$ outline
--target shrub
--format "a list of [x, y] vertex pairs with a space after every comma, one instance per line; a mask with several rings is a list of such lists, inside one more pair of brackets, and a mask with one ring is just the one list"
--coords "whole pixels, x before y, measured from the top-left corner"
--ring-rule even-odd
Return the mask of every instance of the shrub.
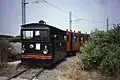
[[[90, 34], [90, 40], [85, 44], [87, 45], [82, 51], [81, 58], [83, 62], [85, 65], [85, 67], [86, 69], [97, 68], [100, 64], [103, 57], [104, 56], [106, 55], [106, 51], [108, 51], [107, 48], [102, 48], [106, 45], [108, 45], [106, 42], [108, 41], [105, 41], [105, 37], [107, 40], [106, 34], [107, 36], [107, 33], [103, 31], [94, 30], [96, 31]], [[105, 42], [104, 44], [102, 43]]]
[[117, 27], [108, 31], [102, 31], [96, 30], [90, 34], [90, 39], [86, 44], [87, 46], [82, 50], [82, 54], [80, 54], [80, 58], [81, 58], [84, 64], [86, 70], [87, 69], [98, 69], [103, 73], [108, 74], [106, 75], [111, 75], [118, 76], [118, 75], [120, 72], [120, 53], [119, 55], [120, 51], [120, 28], [118, 25]]
[[0, 40], [0, 66], [2, 67], [3, 66], [6, 61], [7, 63], [7, 55], [9, 51], [8, 48], [9, 50], [10, 45], [8, 41], [4, 39]]
[[18, 56], [20, 55], [16, 54], [14, 47], [11, 45], [9, 41], [5, 39], [1, 39], [0, 42], [0, 67], [4, 66], [5, 63], [9, 61], [13, 61], [16, 60], [17, 56]]

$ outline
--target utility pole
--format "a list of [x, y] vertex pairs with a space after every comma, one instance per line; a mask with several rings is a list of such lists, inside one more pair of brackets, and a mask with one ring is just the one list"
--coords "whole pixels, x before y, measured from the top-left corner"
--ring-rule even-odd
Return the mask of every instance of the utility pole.
[[[72, 16], [71, 15], [72, 14], [71, 11], [69, 12], [69, 31], [72, 32]], [[70, 42], [73, 40], [71, 39], [72, 37], [70, 36], [69, 40], [70, 40]], [[72, 46], [69, 47], [71, 51], [72, 50]], [[70, 34], [71, 35], [71, 34]]]
[[107, 32], [108, 30], [109, 24], [108, 21], [108, 17], [107, 19]]
[[22, 25], [26, 24], [26, 6], [25, 8], [26, 3], [25, 2], [27, 1], [23, 0], [22, 1]]
[[72, 14], [70, 10], [69, 15], [69, 26], [70, 32], [72, 29], [72, 17], [71, 19]]

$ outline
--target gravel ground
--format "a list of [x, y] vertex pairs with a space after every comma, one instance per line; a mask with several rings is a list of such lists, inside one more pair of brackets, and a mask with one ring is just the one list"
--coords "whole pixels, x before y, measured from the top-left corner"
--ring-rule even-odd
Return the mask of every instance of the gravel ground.
[[44, 72], [40, 74], [38, 78], [36, 79], [43, 80], [56, 80], [56, 77], [62, 74], [60, 71], [60, 70], [69, 66], [71, 62], [75, 60], [77, 58], [75, 57], [70, 57], [68, 58], [64, 61], [57, 65], [56, 68], [49, 70], [44, 70]]
[[[67, 59], [63, 61], [58, 64], [57, 65], [55, 68], [51, 69], [44, 70], [44, 72], [43, 72], [39, 75], [37, 79], [34, 80], [56, 80], [56, 77], [60, 75], [61, 75], [61, 74], [60, 70], [69, 66], [72, 61], [76, 59], [76, 57], [70, 57], [68, 58]], [[17, 63], [20, 63], [17, 61], [15, 62], [11, 63], [13, 62], [9, 63], [9, 65], [15, 65], [16, 67]], [[0, 76], [0, 80], [6, 80], [6, 77], [4, 76]], [[26, 80], [24, 79], [17, 78], [15, 79], [11, 79], [14, 80]]]
[[8, 62], [6, 66], [4, 68], [0, 69], [0, 80], [6, 80], [6, 77], [10, 77], [12, 75], [10, 74], [16, 73], [17, 69], [16, 70], [18, 63], [19, 65], [20, 61], [16, 61], [14, 62]]

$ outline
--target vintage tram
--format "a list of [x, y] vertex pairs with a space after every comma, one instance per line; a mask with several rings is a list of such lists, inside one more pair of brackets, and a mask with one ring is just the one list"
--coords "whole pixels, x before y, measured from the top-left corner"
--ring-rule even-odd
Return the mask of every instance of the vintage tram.
[[71, 31], [65, 30], [67, 31], [62, 30], [52, 26], [48, 25], [42, 20], [40, 20], [39, 23], [34, 23], [26, 24], [21, 26], [21, 44], [22, 42], [21, 49], [21, 61], [24, 65], [24, 63], [33, 62], [35, 64], [39, 64], [43, 66], [49, 66], [56, 62], [66, 58], [66, 56], [70, 53], [74, 55], [75, 55], [76, 52], [80, 50], [81, 43], [83, 43], [88, 40], [88, 34], [83, 34], [79, 32], [76, 33]]
[[24, 63], [30, 61], [38, 62], [39, 63], [46, 66], [58, 61], [65, 58], [67, 54], [66, 54], [65, 50], [66, 50], [65, 40], [65, 36], [66, 32], [64, 31], [49, 25], [48, 25], [43, 21], [39, 21], [39, 23], [35, 23], [27, 24], [21, 26], [21, 40], [22, 46], [21, 44], [22, 49], [21, 58], [21, 62]]

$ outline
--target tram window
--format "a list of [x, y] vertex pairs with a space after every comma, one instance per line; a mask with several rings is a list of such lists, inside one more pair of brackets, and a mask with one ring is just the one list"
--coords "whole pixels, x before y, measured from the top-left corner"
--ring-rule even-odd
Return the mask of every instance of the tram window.
[[75, 44], [77, 41], [77, 40], [76, 36], [75, 37], [74, 35], [72, 40]]
[[54, 35], [54, 38], [58, 37], [56, 36], [58, 35]]
[[81, 37], [81, 42], [85, 42], [83, 40], [83, 37]]
[[39, 36], [40, 34], [39, 30], [38, 32], [37, 30], [35, 33], [35, 36]]
[[23, 31], [23, 39], [32, 39], [33, 37], [33, 31]]
[[77, 43], [77, 37], [75, 35], [74, 39]]
[[41, 40], [44, 41], [42, 40], [47, 41], [48, 39], [48, 31], [46, 30], [39, 30], [35, 31], [35, 40]]
[[64, 36], [64, 40], [66, 41], [67, 40], [67, 36]]
[[61, 36], [59, 35], [54, 35], [54, 38], [57, 40], [63, 40]]
[[46, 31], [35, 31], [35, 36], [48, 37], [48, 32]]
[[79, 41], [77, 40], [78, 38], [76, 35], [75, 40], [77, 42]]

